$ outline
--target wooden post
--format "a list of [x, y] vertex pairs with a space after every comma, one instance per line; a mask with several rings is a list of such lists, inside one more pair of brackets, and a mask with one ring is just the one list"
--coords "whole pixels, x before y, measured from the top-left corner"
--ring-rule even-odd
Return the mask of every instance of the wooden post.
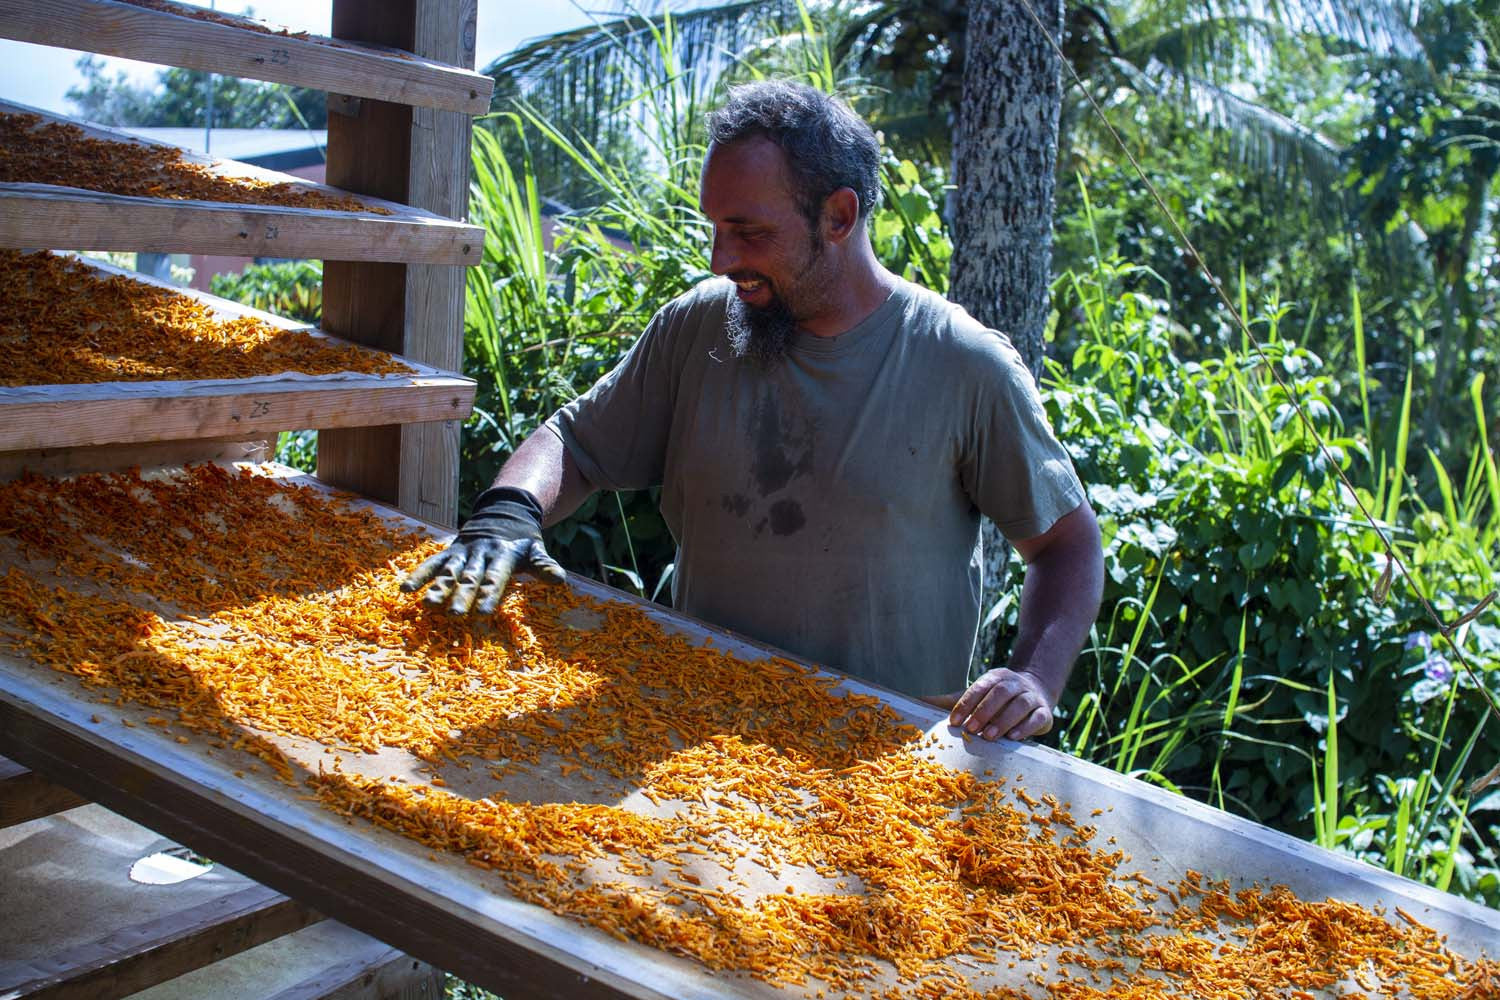
[[[459, 220], [464, 216], [467, 202], [471, 121], [467, 114], [330, 95], [327, 179], [333, 186], [395, 200]], [[326, 261], [324, 273], [324, 329], [354, 341], [392, 351], [422, 363], [455, 371], [461, 368], [465, 270], [455, 266]], [[326, 482], [395, 505], [408, 514], [444, 526], [457, 523], [459, 420], [430, 423], [321, 431], [318, 439], [318, 477]], [[332, 36], [407, 49], [421, 56], [470, 68], [474, 65], [477, 0], [402, 0], [374, 5], [356, 0], [334, 0]]]

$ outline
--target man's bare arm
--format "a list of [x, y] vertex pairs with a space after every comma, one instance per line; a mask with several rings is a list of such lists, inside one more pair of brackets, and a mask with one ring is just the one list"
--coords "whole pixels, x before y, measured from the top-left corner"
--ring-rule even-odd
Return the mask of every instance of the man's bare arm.
[[1009, 666], [989, 670], [956, 699], [950, 713], [950, 723], [990, 740], [1001, 737], [1021, 739], [1046, 733], [1052, 727], [1052, 712], [1061, 697], [1070, 672], [1097, 615], [1103, 588], [1103, 560], [1099, 529], [1090, 505], [1085, 501], [1038, 537], [1013, 543], [1027, 565], [1016, 635]]
[[493, 487], [511, 486], [525, 490], [537, 498], [544, 513], [544, 527], [556, 524], [574, 512], [595, 490], [583, 476], [572, 456], [557, 435], [544, 427], [531, 434], [504, 463], [493, 483]]

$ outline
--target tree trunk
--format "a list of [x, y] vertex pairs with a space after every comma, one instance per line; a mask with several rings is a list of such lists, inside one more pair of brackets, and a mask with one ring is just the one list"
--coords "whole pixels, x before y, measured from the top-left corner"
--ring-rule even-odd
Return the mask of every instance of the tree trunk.
[[1475, 313], [1467, 286], [1477, 235], [1484, 219], [1486, 195], [1493, 183], [1494, 172], [1471, 178], [1469, 198], [1466, 202], [1461, 232], [1448, 266], [1433, 269], [1443, 280], [1441, 326], [1437, 344], [1434, 376], [1423, 421], [1423, 436], [1429, 447], [1441, 451], [1448, 443], [1441, 421], [1444, 406], [1450, 403], [1450, 382], [1455, 364], [1466, 366], [1472, 354]]
[[[954, 143], [955, 216], [950, 296], [981, 322], [1008, 335], [1034, 374], [1040, 371], [1044, 353], [1044, 330], [1050, 307], [1052, 219], [1058, 132], [1062, 93], [1060, 59], [1028, 10], [1028, 3], [1057, 42], [1062, 38], [1063, 8], [1060, 0], [970, 0], [961, 102]], [[1009, 549], [992, 522], [983, 520], [985, 563], [982, 611], [987, 615], [1004, 591]], [[999, 629], [993, 624], [981, 632], [973, 666], [975, 672], [992, 665]]]

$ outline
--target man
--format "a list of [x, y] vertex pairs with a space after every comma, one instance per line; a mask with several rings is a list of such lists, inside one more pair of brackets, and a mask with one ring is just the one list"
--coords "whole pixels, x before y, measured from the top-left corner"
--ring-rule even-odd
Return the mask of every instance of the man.
[[[543, 549], [540, 527], [568, 516], [593, 490], [662, 487], [661, 510], [679, 546], [672, 590], [680, 611], [952, 710], [950, 721], [988, 739], [1043, 734], [1097, 610], [1103, 581], [1098, 527], [1069, 461], [1048, 427], [1029, 373], [1007, 340], [939, 297], [884, 270], [873, 254], [866, 223], [880, 192], [878, 143], [868, 126], [843, 104], [805, 86], [771, 82], [740, 86], [709, 120], [710, 143], [701, 178], [700, 205], [713, 227], [712, 271], [726, 280], [707, 281], [662, 308], [619, 366], [521, 444], [449, 549], [418, 568], [402, 586], [457, 612], [493, 610], [513, 570], [525, 568], [554, 581], [564, 573]], [[1011, 666], [992, 670], [964, 689], [979, 616], [978, 517], [990, 515], [1028, 563]]]

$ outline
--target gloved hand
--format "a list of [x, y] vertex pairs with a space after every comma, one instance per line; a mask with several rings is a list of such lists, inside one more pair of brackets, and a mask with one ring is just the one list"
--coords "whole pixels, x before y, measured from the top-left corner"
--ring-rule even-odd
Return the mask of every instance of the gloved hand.
[[462, 614], [476, 607], [481, 614], [491, 613], [497, 605], [510, 578], [518, 568], [529, 569], [547, 581], [562, 582], [567, 576], [562, 567], [545, 551], [541, 535], [542, 508], [534, 495], [517, 487], [492, 487], [477, 497], [472, 515], [463, 525], [449, 548], [425, 561], [402, 582], [401, 589], [409, 593], [427, 584], [422, 600], [431, 605], [447, 605], [452, 612]]

